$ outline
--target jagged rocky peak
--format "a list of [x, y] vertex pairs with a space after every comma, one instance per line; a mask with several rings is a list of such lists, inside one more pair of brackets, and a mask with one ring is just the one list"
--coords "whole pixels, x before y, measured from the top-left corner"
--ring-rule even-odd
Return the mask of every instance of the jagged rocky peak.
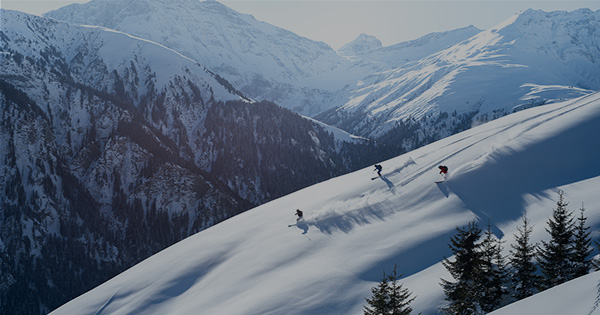
[[363, 54], [383, 47], [380, 40], [374, 36], [362, 33], [356, 39], [340, 48], [339, 52], [344, 55], [349, 56], [353, 56]]

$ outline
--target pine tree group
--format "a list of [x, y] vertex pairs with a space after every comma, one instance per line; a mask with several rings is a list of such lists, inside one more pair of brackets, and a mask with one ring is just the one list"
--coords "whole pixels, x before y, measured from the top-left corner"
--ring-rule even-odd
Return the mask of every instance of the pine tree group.
[[441, 284], [446, 295], [447, 305], [441, 309], [446, 314], [482, 314], [490, 312], [507, 303], [525, 298], [538, 292], [589, 273], [594, 263], [600, 270], [600, 264], [590, 258], [592, 241], [584, 213], [585, 209], [582, 204], [579, 217], [575, 218], [572, 211], [568, 210], [563, 191], [558, 191], [557, 205], [548, 221], [546, 230], [550, 236], [549, 241], [541, 241], [541, 244], [531, 243], [531, 236], [533, 229], [527, 217], [523, 217], [523, 226], [517, 228], [518, 234], [514, 235], [516, 244], [512, 244], [509, 259], [510, 265], [505, 264], [505, 258], [502, 254], [503, 249], [502, 241], [494, 237], [489, 224], [481, 242], [482, 231], [475, 222], [471, 222], [465, 227], [456, 227], [456, 234], [452, 236], [449, 246], [453, 254], [453, 261], [445, 257], [443, 264], [455, 281], [443, 280]]

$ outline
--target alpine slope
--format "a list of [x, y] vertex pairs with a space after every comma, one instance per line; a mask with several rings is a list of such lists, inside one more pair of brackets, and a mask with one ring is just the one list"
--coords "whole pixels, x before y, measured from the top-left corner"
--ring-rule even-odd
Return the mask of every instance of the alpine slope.
[[[415, 313], [436, 314], [445, 301], [440, 278], [452, 280], [440, 261], [451, 255], [448, 244], [457, 227], [475, 221], [483, 228], [490, 224], [495, 235], [505, 241], [506, 255], [525, 214], [533, 225], [532, 243], [547, 238], [546, 223], [556, 203], [559, 188], [574, 211], [584, 202], [589, 225], [593, 231], [600, 227], [600, 201], [596, 198], [600, 183], [600, 92], [568, 101], [527, 109], [484, 124], [381, 163], [383, 167], [382, 176], [373, 180], [374, 168], [367, 168], [317, 184], [252, 209], [179, 242], [57, 309], [53, 314], [361, 314], [372, 287], [377, 285], [384, 270], [389, 273], [396, 264], [402, 277], [401, 282], [416, 298], [411, 305]], [[552, 308], [551, 304], [562, 305], [573, 303], [566, 295], [556, 294], [551, 298], [544, 298], [544, 314], [562, 314], [563, 308]], [[593, 310], [596, 294], [590, 293], [577, 300], [578, 309]], [[439, 185], [438, 165], [449, 166], [448, 178]], [[295, 209], [304, 211], [304, 222], [288, 227], [295, 222]], [[519, 305], [532, 306], [522, 301], [513, 304], [511, 314], [519, 313]], [[598, 273], [583, 278], [598, 279]], [[591, 290], [587, 284], [582, 290]]]

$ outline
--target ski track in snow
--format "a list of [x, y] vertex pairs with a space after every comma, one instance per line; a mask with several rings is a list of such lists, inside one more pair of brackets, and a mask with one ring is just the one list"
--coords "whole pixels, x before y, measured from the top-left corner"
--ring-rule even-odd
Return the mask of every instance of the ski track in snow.
[[[458, 150], [452, 152], [439, 159], [435, 164], [442, 164], [447, 160], [474, 146], [478, 145], [511, 129], [519, 128], [523, 125], [531, 121], [536, 120], [541, 117], [550, 116], [536, 123], [531, 124], [513, 137], [516, 138], [545, 123], [573, 111], [585, 106], [597, 100], [598, 96], [595, 94], [583, 97], [580, 101], [583, 103], [578, 106], [569, 109], [565, 111], [561, 106], [548, 112], [541, 113], [531, 117], [515, 125], [509, 125], [505, 127], [499, 127], [500, 129], [495, 132], [476, 141]], [[412, 173], [409, 178], [401, 182], [400, 185], [404, 186], [421, 176], [431, 171], [431, 165], [427, 165]], [[476, 128], [475, 130], [471, 129], [469, 132], [469, 136], [459, 139], [447, 145], [451, 146], [479, 136]], [[428, 153], [418, 157], [419, 160], [432, 153]], [[582, 101], [588, 98], [593, 98], [587, 102], [582, 102]], [[554, 115], [557, 111], [558, 113]]]

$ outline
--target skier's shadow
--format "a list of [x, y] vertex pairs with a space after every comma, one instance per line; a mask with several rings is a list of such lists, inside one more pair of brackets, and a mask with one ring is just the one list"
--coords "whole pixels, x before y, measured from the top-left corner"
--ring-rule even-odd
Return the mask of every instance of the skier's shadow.
[[444, 194], [447, 199], [449, 196], [449, 192], [448, 188], [445, 184], [444, 182], [438, 182], [440, 183], [436, 183], [441, 192]]
[[395, 194], [395, 186], [388, 178], [384, 176], [380, 176], [380, 177], [387, 185], [392, 193]]
[[305, 222], [299, 222], [295, 225], [300, 229], [304, 231], [303, 232], [302, 234], [307, 234], [309, 229], [309, 227], [307, 223]]

